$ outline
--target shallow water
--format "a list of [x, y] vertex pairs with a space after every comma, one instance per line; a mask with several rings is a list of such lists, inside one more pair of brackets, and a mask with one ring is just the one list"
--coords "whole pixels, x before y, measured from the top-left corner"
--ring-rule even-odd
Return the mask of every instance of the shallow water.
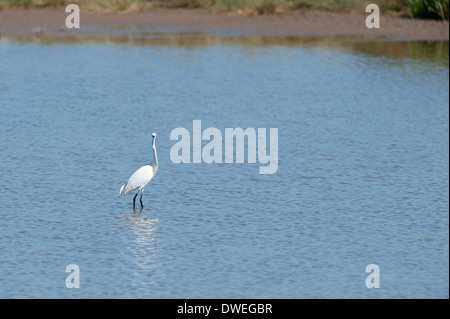
[[[190, 40], [152, 43], [101, 41], [0, 40], [0, 145], [1, 151], [0, 208], [0, 298], [448, 298], [449, 284], [449, 110], [448, 43], [361, 42], [339, 45], [331, 39], [306, 44], [292, 38], [274, 42], [250, 39], [207, 41], [198, 46]], [[202, 128], [215, 127], [223, 132], [226, 127], [279, 128], [279, 167], [275, 175], [259, 175], [258, 164], [173, 164], [170, 158], [170, 131], [178, 126], [191, 130], [194, 119], [202, 120]], [[152, 159], [151, 132], [157, 132], [159, 171], [144, 192], [144, 210], [132, 212], [132, 196], [120, 197], [119, 188], [136, 169]], [[365, 284], [367, 264], [377, 264], [380, 269], [380, 289], [368, 289]], [[80, 289], [66, 289], [66, 265], [75, 264], [80, 267]]]

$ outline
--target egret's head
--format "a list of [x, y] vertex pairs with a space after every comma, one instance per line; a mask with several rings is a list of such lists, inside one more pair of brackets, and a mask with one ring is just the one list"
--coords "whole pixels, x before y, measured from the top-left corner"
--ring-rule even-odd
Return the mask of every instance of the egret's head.
[[156, 133], [152, 133], [152, 137], [155, 138], [156, 138]]

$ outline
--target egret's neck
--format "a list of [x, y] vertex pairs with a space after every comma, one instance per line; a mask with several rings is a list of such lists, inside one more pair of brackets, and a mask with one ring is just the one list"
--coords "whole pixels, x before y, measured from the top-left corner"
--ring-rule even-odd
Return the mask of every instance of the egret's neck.
[[153, 161], [152, 165], [154, 173], [155, 175], [157, 168], [158, 170], [158, 163], [156, 147], [155, 142], [155, 138], [153, 141]]

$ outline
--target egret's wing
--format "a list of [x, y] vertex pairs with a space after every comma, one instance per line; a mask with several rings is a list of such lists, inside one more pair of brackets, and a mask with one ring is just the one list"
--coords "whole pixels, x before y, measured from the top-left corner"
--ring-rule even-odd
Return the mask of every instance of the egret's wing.
[[152, 174], [150, 174], [151, 170], [151, 166], [145, 165], [137, 170], [128, 180], [121, 188], [120, 193], [121, 195], [125, 195], [132, 192], [141, 187], [146, 185], [151, 179], [152, 178]]

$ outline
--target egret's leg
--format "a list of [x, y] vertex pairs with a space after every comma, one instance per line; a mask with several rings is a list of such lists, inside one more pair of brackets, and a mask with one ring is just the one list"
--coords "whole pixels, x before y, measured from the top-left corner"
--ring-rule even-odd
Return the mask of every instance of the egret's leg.
[[143, 209], [143, 206], [142, 197], [144, 189], [142, 189], [141, 192], [140, 199], [141, 209]]
[[134, 197], [133, 200], [133, 210], [135, 210], [135, 201], [137, 196], [139, 192], [137, 192]]

